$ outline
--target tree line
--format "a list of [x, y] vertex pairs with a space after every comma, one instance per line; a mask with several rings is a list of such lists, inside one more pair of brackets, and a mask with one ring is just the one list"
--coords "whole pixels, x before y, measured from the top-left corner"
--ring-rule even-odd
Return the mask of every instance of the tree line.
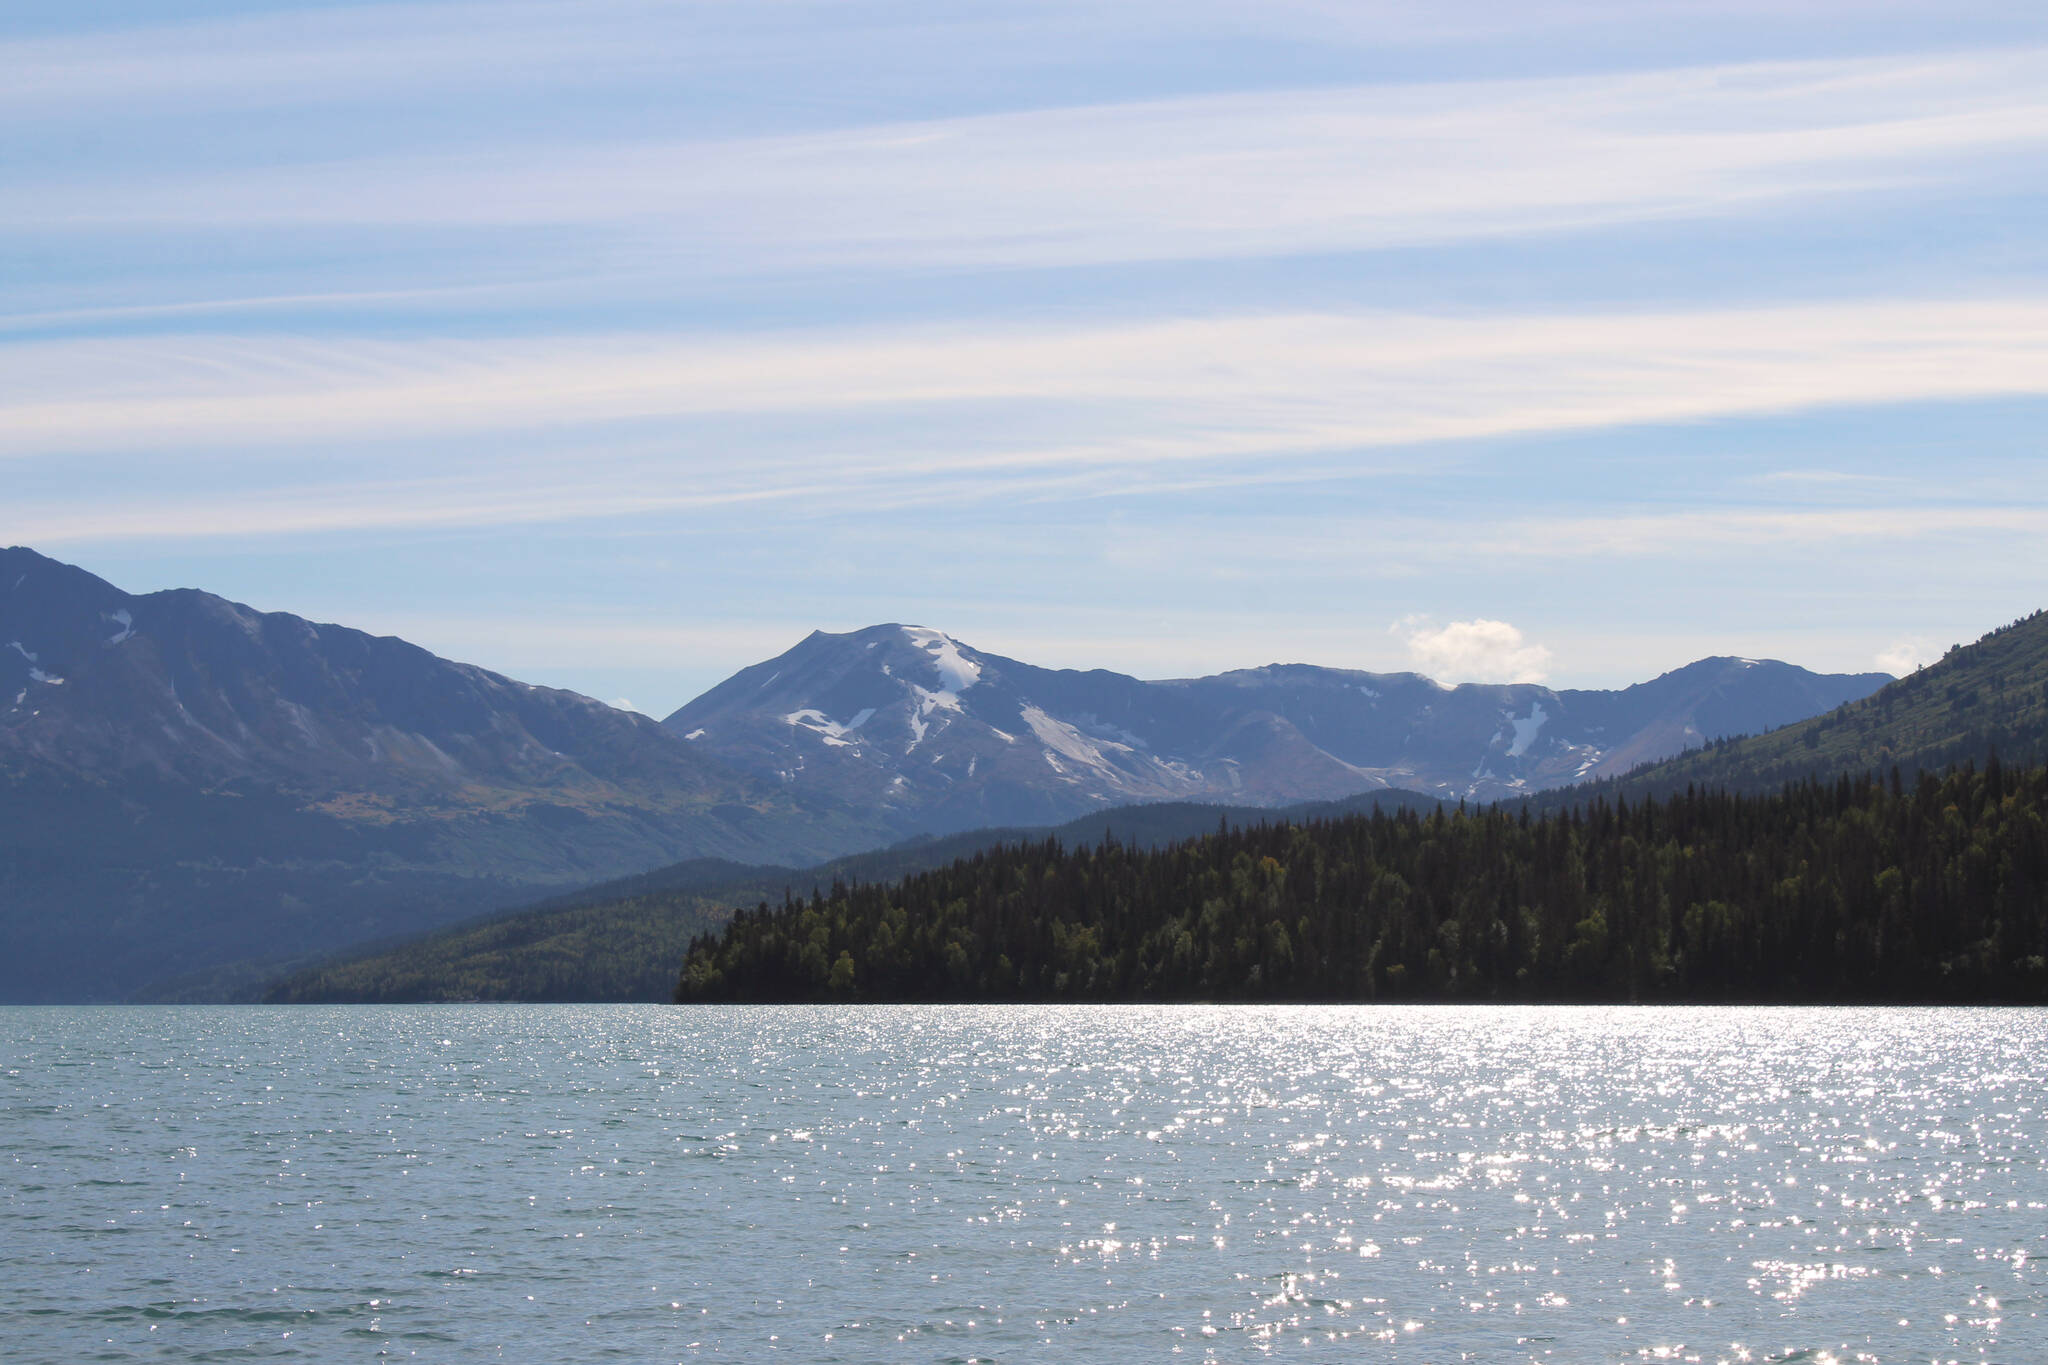
[[2048, 1001], [2048, 768], [2007, 769], [1993, 757], [1984, 768], [1801, 781], [1765, 797], [1698, 789], [1646, 800], [1606, 799], [1537, 817], [1524, 809], [1407, 810], [1232, 829], [1153, 851], [1112, 841], [1069, 849], [1052, 839], [1000, 847], [891, 884], [846, 884], [735, 914], [725, 927], [691, 942], [674, 994], [681, 1001]]

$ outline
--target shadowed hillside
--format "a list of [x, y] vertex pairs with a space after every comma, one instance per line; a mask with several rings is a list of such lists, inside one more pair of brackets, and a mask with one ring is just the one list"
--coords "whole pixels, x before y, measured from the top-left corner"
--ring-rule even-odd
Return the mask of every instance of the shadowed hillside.
[[888, 883], [993, 848], [1054, 840], [1067, 847], [1093, 846], [1109, 839], [1141, 847], [1155, 847], [1233, 826], [1373, 809], [1434, 808], [1435, 801], [1405, 793], [1385, 792], [1280, 812], [1180, 803], [1110, 809], [1052, 829], [994, 829], [920, 840], [802, 870], [700, 860], [595, 887], [504, 915], [313, 965], [272, 985], [263, 998], [281, 1002], [386, 1002], [477, 999], [553, 1001], [661, 1001], [670, 996], [676, 967], [694, 936], [725, 924], [736, 908], [835, 885]]

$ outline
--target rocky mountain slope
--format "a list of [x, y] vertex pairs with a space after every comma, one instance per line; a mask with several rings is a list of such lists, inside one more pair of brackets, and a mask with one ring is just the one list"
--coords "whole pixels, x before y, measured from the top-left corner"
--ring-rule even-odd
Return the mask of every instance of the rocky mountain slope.
[[782, 785], [742, 774], [647, 719], [568, 692], [529, 686], [392, 639], [241, 606], [199, 591], [177, 590], [134, 597], [86, 572], [20, 548], [0, 551], [0, 998], [117, 996], [150, 978], [243, 957], [294, 955], [380, 934], [413, 931], [548, 887], [582, 884], [694, 856], [803, 861], [876, 845], [894, 832], [882, 822], [812, 804]]
[[1379, 674], [1301, 665], [1277, 665], [1188, 680], [1146, 681], [1106, 671], [1048, 670], [980, 651], [933, 629], [887, 624], [843, 635], [815, 633], [781, 656], [744, 670], [670, 716], [663, 724], [703, 752], [796, 791], [882, 812], [904, 826], [943, 832], [994, 824], [1050, 823], [1116, 803], [1193, 799], [1276, 805], [1396, 787], [1450, 798], [1503, 799], [1628, 769], [1720, 736], [1766, 730], [1861, 697], [1890, 681], [1888, 674], [1822, 675], [1776, 661], [1710, 658], [1621, 691], [1557, 691], [1536, 685], [1441, 685], [1414, 673]]

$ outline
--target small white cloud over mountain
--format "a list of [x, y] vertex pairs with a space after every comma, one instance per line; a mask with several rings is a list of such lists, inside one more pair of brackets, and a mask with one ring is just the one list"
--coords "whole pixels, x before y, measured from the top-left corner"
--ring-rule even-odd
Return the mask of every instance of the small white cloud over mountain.
[[1941, 658], [1941, 650], [1923, 637], [1898, 639], [1874, 656], [1873, 661], [1877, 667], [1896, 676], [1905, 676]]
[[1547, 678], [1552, 652], [1544, 646], [1528, 643], [1520, 630], [1507, 622], [1482, 618], [1455, 622], [1438, 627], [1422, 619], [1408, 618], [1396, 625], [1396, 630], [1406, 633], [1410, 656], [1421, 671], [1445, 681], [1506, 684], [1543, 682]]

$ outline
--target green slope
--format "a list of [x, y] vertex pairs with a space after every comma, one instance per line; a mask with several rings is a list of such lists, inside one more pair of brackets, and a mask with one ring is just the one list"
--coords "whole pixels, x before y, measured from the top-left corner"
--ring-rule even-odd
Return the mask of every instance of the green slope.
[[1434, 808], [1434, 799], [1405, 792], [1384, 792], [1278, 810], [1176, 803], [1113, 808], [1052, 828], [988, 829], [912, 841], [802, 870], [699, 859], [608, 883], [415, 939], [382, 945], [313, 965], [269, 985], [261, 997], [272, 1002], [403, 1002], [444, 1000], [663, 1001], [670, 997], [676, 969], [694, 936], [725, 924], [734, 910], [841, 884], [891, 883], [991, 848], [1057, 840], [1065, 847], [1093, 846], [1108, 840], [1149, 849], [1213, 832], [1221, 825], [1240, 827], [1276, 820], [1328, 817], [1379, 806], [1389, 810]]
[[1633, 799], [1682, 792], [1689, 786], [1753, 793], [1770, 792], [1811, 775], [1886, 773], [1896, 764], [1906, 775], [1967, 763], [1983, 764], [1994, 752], [2009, 766], [2048, 761], [2048, 612], [2038, 612], [1967, 645], [1954, 647], [1938, 662], [1837, 710], [1766, 733], [1718, 742], [1612, 780], [1559, 792], [1538, 804], [1546, 808], [1617, 795]]
[[1498, 807], [1364, 816], [1227, 830], [1165, 849], [1009, 845], [893, 884], [851, 887], [733, 919], [690, 947], [676, 994], [687, 1002], [870, 1001], [1873, 1001], [2048, 1001], [2048, 769], [1988, 765], [1899, 783], [1871, 778], [1806, 781], [1765, 797], [1698, 791], [1535, 818]]

